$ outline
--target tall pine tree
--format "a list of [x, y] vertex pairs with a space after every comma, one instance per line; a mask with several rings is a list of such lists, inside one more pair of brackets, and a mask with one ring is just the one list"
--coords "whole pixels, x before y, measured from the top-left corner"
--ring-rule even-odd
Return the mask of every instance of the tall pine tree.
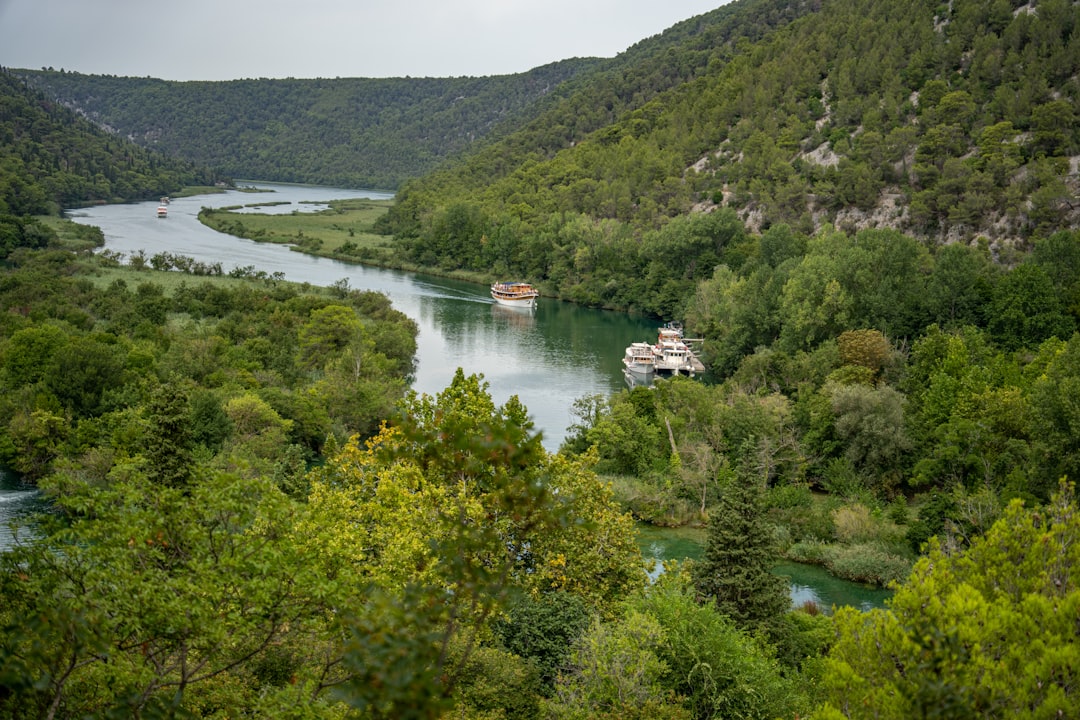
[[777, 558], [773, 537], [762, 511], [762, 488], [757, 480], [743, 477], [729, 484], [725, 489], [718, 505], [710, 514], [708, 537], [703, 558], [693, 566], [692, 574], [695, 586], [702, 599], [711, 601], [740, 627], [750, 628], [760, 627], [788, 610], [790, 603], [787, 582], [770, 571]]

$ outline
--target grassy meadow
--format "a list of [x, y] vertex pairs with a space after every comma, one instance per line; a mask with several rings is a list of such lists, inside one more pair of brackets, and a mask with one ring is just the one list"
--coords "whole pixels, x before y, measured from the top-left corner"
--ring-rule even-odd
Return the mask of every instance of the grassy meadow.
[[[395, 253], [392, 237], [375, 233], [374, 227], [377, 220], [387, 212], [393, 200], [358, 199], [330, 200], [328, 208], [318, 212], [262, 213], [249, 211], [281, 204], [274, 201], [231, 206], [216, 209], [204, 208], [199, 215], [200, 222], [217, 231], [255, 241], [287, 244], [297, 251], [343, 261], [451, 277], [456, 279], [485, 284], [492, 280], [488, 273], [462, 270], [442, 271], [405, 262]], [[250, 212], [238, 212], [243, 208]]]
[[254, 212], [238, 212], [241, 208], [256, 209], [281, 204], [276, 202], [254, 203], [214, 209], [204, 207], [199, 216], [204, 224], [220, 232], [260, 242], [290, 244], [305, 252], [331, 257], [364, 261], [390, 253], [389, 237], [374, 233], [373, 228], [375, 221], [387, 212], [392, 201], [359, 198], [331, 201], [328, 208], [317, 212], [294, 211], [286, 214], [269, 214]]

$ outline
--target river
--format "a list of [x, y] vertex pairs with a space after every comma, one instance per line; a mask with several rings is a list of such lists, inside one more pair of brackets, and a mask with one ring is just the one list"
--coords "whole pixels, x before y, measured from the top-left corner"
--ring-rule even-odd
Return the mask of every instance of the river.
[[[442, 278], [351, 264], [292, 251], [288, 247], [236, 238], [204, 227], [197, 218], [200, 208], [273, 203], [256, 211], [270, 213], [319, 210], [323, 201], [358, 197], [391, 198], [390, 193], [265, 183], [244, 183], [273, 192], [254, 194], [237, 191], [173, 199], [166, 218], [156, 217], [156, 202], [96, 206], [67, 213], [74, 221], [102, 228], [106, 249], [127, 255], [142, 250], [148, 257], [162, 251], [187, 256], [203, 262], [221, 264], [224, 270], [252, 266], [270, 275], [281, 273], [287, 280], [327, 286], [344, 279], [350, 288], [384, 292], [396, 308], [413, 318], [419, 326], [417, 365], [413, 390], [433, 395], [448, 386], [456, 369], [483, 374], [494, 400], [500, 404], [514, 394], [526, 405], [548, 451], [557, 451], [574, 419], [570, 409], [577, 398], [597, 394], [606, 396], [626, 387], [621, 358], [629, 342], [656, 338], [656, 320], [585, 308], [543, 297], [534, 311], [510, 309], [493, 303], [485, 286]], [[793, 577], [792, 596], [797, 605], [811, 599], [827, 609], [832, 603], [879, 607], [884, 596], [859, 585], [837, 580], [817, 568], [798, 565], [783, 572]], [[676, 530], [656, 533], [643, 547], [647, 558], [688, 558], [701, 550], [683, 543]]]
[[[813, 603], [824, 612], [829, 613], [833, 607], [849, 606], [864, 610], [884, 607], [887, 600], [892, 597], [892, 591], [835, 577], [819, 566], [784, 561], [773, 568], [773, 573], [790, 578], [790, 598], [794, 607], [800, 607], [809, 602]], [[702, 556], [706, 539], [706, 531], [699, 528], [661, 528], [640, 524], [637, 529], [639, 546], [644, 557], [654, 563], [650, 576], [655, 579], [663, 570], [661, 563], [666, 560], [682, 561], [688, 559], [698, 559]]]
[[354, 197], [391, 198], [389, 193], [259, 183], [251, 184], [274, 192], [256, 194], [233, 191], [171, 200], [167, 218], [156, 218], [156, 202], [96, 206], [67, 213], [73, 221], [99, 226], [105, 235], [105, 249], [129, 255], [142, 249], [148, 257], [162, 251], [220, 264], [224, 270], [252, 266], [270, 275], [281, 273], [287, 280], [327, 286], [344, 279], [350, 288], [379, 291], [419, 324], [417, 365], [413, 390], [433, 395], [448, 386], [456, 369], [483, 374], [495, 402], [501, 404], [514, 394], [526, 405], [548, 451], [557, 450], [574, 419], [570, 411], [575, 399], [594, 394], [608, 395], [625, 386], [621, 357], [629, 342], [656, 338], [656, 320], [585, 308], [543, 297], [534, 311], [511, 309], [494, 304], [485, 285], [351, 264], [292, 251], [286, 246], [243, 240], [210, 230], [196, 218], [201, 207], [222, 207], [266, 202], [287, 203], [260, 208], [260, 212], [280, 213], [320, 209], [316, 202]]
[[[13, 475], [0, 470], [0, 551], [14, 545], [15, 539], [11, 525], [45, 509], [38, 490], [34, 487], [25, 485]], [[19, 539], [24, 541], [29, 532], [27, 528], [23, 527], [19, 529]]]

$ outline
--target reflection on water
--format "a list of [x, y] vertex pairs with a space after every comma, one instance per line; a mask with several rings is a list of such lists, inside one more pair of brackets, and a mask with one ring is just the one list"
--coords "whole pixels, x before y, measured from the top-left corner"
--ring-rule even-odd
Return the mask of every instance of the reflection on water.
[[[790, 592], [793, 605], [797, 607], [813, 601], [823, 612], [830, 612], [833, 607], [849, 606], [864, 610], [884, 607], [886, 602], [892, 595], [892, 591], [841, 579], [831, 575], [824, 569], [817, 566], [786, 562], [776, 566], [772, 572], [791, 579]], [[700, 528], [661, 528], [643, 524], [638, 524], [638, 541], [644, 557], [654, 563], [649, 575], [654, 580], [663, 572], [662, 561], [678, 561], [701, 558], [707, 538], [707, 530]]]
[[517, 307], [507, 306], [496, 303], [492, 303], [492, 317], [498, 322], [504, 322], [518, 328], [530, 328], [534, 326], [536, 321], [533, 307]]

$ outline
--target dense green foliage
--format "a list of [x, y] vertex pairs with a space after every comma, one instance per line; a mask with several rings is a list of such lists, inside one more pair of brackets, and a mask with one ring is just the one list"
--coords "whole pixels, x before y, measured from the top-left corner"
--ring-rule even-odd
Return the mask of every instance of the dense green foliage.
[[943, 718], [1004, 717], [1012, 718], [1073, 717], [1080, 709], [1077, 680], [1080, 658], [1076, 621], [1080, 600], [1080, 516], [1072, 486], [1063, 484], [1050, 504], [1037, 510], [1011, 504], [1001, 519], [965, 552], [935, 544], [896, 594], [888, 609], [860, 613], [846, 608], [835, 617], [838, 639], [829, 656], [825, 684], [829, 703], [815, 718]]
[[[304, 477], [300, 494], [276, 482], [272, 472], [248, 473], [244, 464], [224, 468], [205, 452], [186, 453], [196, 434], [175, 424], [186, 411], [181, 385], [161, 387], [146, 405], [140, 427], [118, 430], [144, 437], [125, 457], [95, 454], [96, 473], [87, 462], [65, 464], [40, 481], [55, 511], [36, 526], [32, 541], [1, 553], [0, 715], [9, 718], [107, 716], [145, 717], [214, 716], [397, 718], [434, 718], [449, 710], [456, 716], [535, 717], [540, 691], [531, 643], [503, 646], [492, 631], [497, 615], [516, 603], [561, 604], [602, 618], [622, 599], [643, 589], [646, 574], [626, 515], [621, 514], [587, 462], [547, 455], [516, 397], [496, 408], [481, 378], [460, 373], [438, 397], [410, 396], [367, 444], [356, 435]], [[252, 397], [244, 401], [249, 415], [233, 421], [251, 426], [273, 412]], [[511, 611], [500, 627], [522, 638], [521, 615]], [[283, 459], [289, 452], [279, 436], [266, 450]]]
[[544, 717], [554, 720], [617, 719], [622, 720], [739, 718], [760, 719], [796, 716], [807, 709], [813, 694], [807, 677], [787, 672], [773, 656], [773, 648], [741, 632], [715, 605], [696, 603], [688, 577], [671, 572], [643, 594], [630, 597], [612, 622], [595, 621], [574, 645], [567, 673], [560, 679], [554, 698], [544, 703]]
[[423, 78], [249, 79], [224, 82], [177, 82], [146, 78], [85, 75], [76, 72], [21, 70], [16, 72], [35, 87], [146, 148], [152, 148], [168, 156], [209, 165], [231, 177], [349, 187], [395, 189], [404, 179], [421, 176], [442, 159], [463, 151], [502, 126], [514, 127], [562, 83], [597, 66], [598, 60], [576, 59], [555, 63], [520, 74], [477, 78]]
[[343, 441], [353, 433], [372, 434], [406, 389], [416, 347], [416, 323], [391, 308], [387, 297], [366, 291], [308, 292], [277, 280], [226, 283], [207, 279], [184, 283], [169, 294], [149, 276], [130, 272], [101, 288], [79, 269], [75, 256], [62, 251], [20, 252], [0, 282], [0, 307], [3, 311], [0, 347], [0, 457], [6, 465], [30, 478], [44, 477], [60, 462], [77, 462], [88, 473], [103, 476], [124, 459], [142, 454], [169, 486], [181, 486], [195, 456], [219, 469], [272, 477], [294, 493], [307, 460], [317, 458], [328, 436]]
[[210, 171], [183, 160], [166, 158], [103, 130], [36, 90], [6, 70], [0, 67], [0, 241], [0, 247], [7, 246], [5, 215], [55, 214], [59, 209], [93, 202], [147, 199], [174, 193], [185, 185], [211, 185], [216, 178]]

